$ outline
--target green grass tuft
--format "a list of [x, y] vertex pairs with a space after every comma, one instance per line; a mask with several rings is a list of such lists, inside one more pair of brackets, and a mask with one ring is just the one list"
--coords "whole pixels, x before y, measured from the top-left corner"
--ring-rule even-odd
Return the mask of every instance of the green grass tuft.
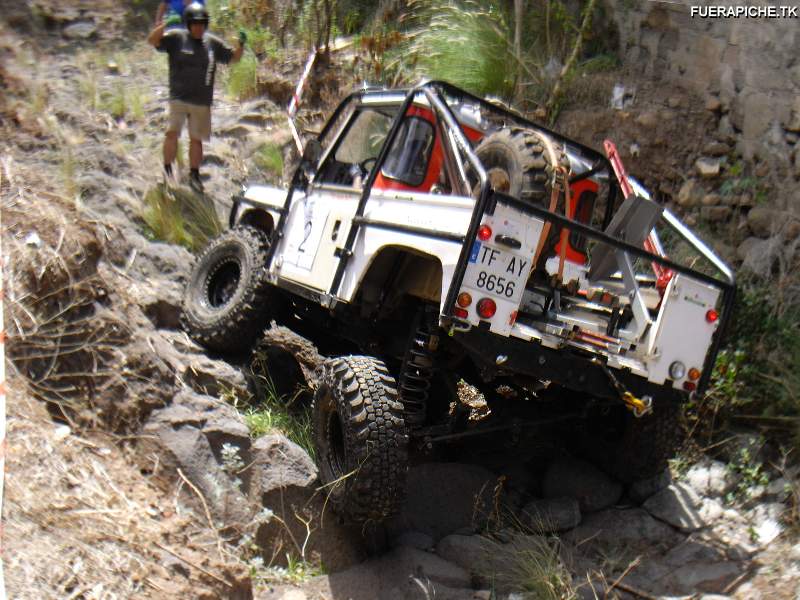
[[314, 449], [310, 406], [297, 407], [294, 402], [303, 391], [299, 390], [293, 397], [279, 396], [276, 391], [276, 387], [268, 374], [261, 377], [264, 391], [263, 397], [251, 406], [245, 409], [244, 416], [252, 437], [256, 438], [274, 432], [281, 433], [304, 449], [313, 459], [315, 455]]
[[151, 238], [183, 246], [196, 252], [206, 245], [209, 240], [222, 232], [223, 228], [212, 201], [182, 188], [169, 189], [162, 185], [158, 185], [147, 192], [144, 198], [143, 218]]
[[284, 163], [283, 154], [280, 146], [274, 143], [265, 143], [258, 148], [254, 156], [254, 162], [261, 170], [273, 175], [280, 177], [283, 173]]
[[252, 54], [246, 53], [239, 62], [231, 66], [228, 74], [227, 87], [228, 94], [240, 100], [244, 100], [251, 97], [255, 96], [258, 90], [256, 74], [257, 76], [258, 59]]

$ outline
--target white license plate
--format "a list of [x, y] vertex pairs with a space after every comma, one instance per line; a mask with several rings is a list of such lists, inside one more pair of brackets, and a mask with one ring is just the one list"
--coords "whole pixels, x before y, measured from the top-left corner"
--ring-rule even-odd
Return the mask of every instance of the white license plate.
[[525, 285], [530, 269], [531, 259], [492, 245], [475, 241], [470, 255], [469, 262], [464, 282], [466, 286], [504, 301], [518, 304], [521, 300]]

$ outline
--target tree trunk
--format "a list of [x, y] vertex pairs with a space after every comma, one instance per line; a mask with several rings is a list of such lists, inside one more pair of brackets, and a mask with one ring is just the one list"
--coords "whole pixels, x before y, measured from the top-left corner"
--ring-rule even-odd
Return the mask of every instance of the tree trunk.
[[522, 27], [524, 15], [524, 0], [514, 0], [514, 18], [515, 22], [514, 31], [514, 42], [513, 49], [517, 65], [515, 78], [514, 95], [515, 102], [519, 100], [521, 96], [522, 85], [522, 54], [521, 43]]

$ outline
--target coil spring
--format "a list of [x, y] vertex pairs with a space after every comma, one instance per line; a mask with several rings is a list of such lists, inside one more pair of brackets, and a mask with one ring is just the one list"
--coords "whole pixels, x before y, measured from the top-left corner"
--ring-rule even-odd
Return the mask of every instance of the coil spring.
[[433, 353], [430, 349], [431, 334], [421, 328], [415, 332], [404, 359], [400, 382], [400, 391], [404, 409], [406, 423], [410, 426], [424, 425], [426, 418], [426, 407], [434, 371], [434, 360]]

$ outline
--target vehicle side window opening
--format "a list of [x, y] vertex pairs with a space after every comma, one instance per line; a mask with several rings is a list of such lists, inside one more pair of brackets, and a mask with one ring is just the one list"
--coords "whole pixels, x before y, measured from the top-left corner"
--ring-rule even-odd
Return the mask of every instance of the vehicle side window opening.
[[397, 136], [388, 154], [382, 169], [382, 175], [413, 187], [420, 186], [426, 177], [435, 139], [434, 129], [431, 123], [424, 119], [412, 116], [404, 119]]
[[360, 188], [374, 164], [390, 130], [395, 116], [389, 111], [362, 108], [355, 114], [338, 142], [337, 146], [322, 166], [317, 180], [322, 183], [336, 184]]

